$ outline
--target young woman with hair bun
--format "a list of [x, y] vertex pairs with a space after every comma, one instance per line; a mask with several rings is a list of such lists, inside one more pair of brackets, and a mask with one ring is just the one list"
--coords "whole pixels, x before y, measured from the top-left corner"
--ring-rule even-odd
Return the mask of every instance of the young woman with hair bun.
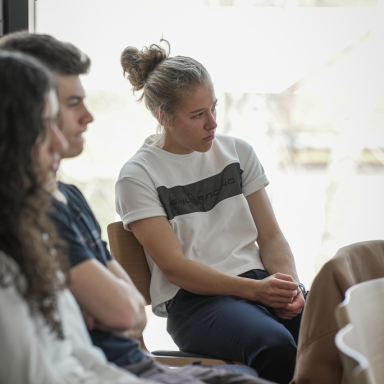
[[293, 378], [301, 313], [304, 305], [303, 286], [299, 281], [292, 252], [278, 225], [265, 189], [268, 183], [264, 170], [251, 145], [240, 139], [217, 133], [216, 112], [217, 102], [211, 77], [203, 65], [191, 58], [182, 56], [169, 57], [169, 43], [163, 40], [168, 46], [168, 51], [156, 44], [141, 49], [127, 47], [121, 54], [121, 65], [135, 91], [142, 91], [141, 99], [159, 123], [157, 133], [149, 137], [138, 151], [122, 168], [116, 186], [116, 206], [126, 229], [132, 231], [143, 246], [152, 275], [150, 289], [154, 314], [168, 317], [167, 330], [181, 350], [242, 362], [256, 369], [261, 377], [279, 383], [287, 383]]

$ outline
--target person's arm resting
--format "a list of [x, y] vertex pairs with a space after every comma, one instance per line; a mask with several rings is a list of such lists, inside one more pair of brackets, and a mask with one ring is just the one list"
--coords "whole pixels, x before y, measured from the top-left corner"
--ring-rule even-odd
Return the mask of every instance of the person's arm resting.
[[[281, 274], [287, 275], [291, 277], [291, 281], [299, 282], [294, 259], [289, 245], [280, 229], [276, 219], [270, 202], [264, 187], [246, 197], [256, 226], [258, 230], [258, 236], [257, 241], [260, 251], [260, 255], [263, 263], [268, 273], [277, 277]], [[281, 318], [291, 318], [295, 315], [301, 312], [303, 306], [305, 301], [301, 292], [296, 286], [297, 292], [292, 303], [286, 306], [287, 307], [276, 312]]]
[[184, 256], [182, 248], [178, 238], [167, 218], [163, 216], [158, 216], [135, 221], [129, 224], [131, 230], [167, 278], [169, 282], [186, 290], [200, 295], [235, 295], [271, 306], [275, 308], [284, 307], [291, 302], [296, 293], [297, 284], [289, 280], [283, 281], [272, 276], [260, 281], [233, 276], [223, 273], [203, 264], [188, 259]]
[[117, 261], [113, 259], [108, 261], [107, 265], [109, 270], [116, 276], [126, 281], [129, 286], [135, 288], [135, 292], [142, 298], [143, 305], [139, 305], [139, 313], [137, 314], [135, 323], [124, 333], [124, 335], [133, 338], [138, 338], [142, 333], [147, 323], [147, 319], [145, 311], [145, 300], [136, 288], [134, 284], [129, 276], [121, 265]]
[[142, 316], [144, 309], [145, 301], [132, 282], [117, 262], [113, 260], [108, 262], [108, 269], [95, 259], [90, 259], [79, 264], [71, 269], [70, 289], [78, 302], [81, 308], [97, 322], [112, 330], [119, 331], [124, 331], [136, 326], [138, 321], [142, 321]]

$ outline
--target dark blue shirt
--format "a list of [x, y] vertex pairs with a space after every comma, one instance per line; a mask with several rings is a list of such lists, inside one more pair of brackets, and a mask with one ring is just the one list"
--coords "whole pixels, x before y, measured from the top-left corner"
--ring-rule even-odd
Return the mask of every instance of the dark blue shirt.
[[[63, 193], [67, 200], [68, 204], [65, 204], [55, 199], [53, 201], [52, 217], [56, 224], [59, 235], [68, 243], [69, 247], [68, 251], [71, 266], [73, 267], [85, 261], [93, 259], [97, 260], [106, 267], [108, 261], [113, 259], [106, 246], [106, 242], [101, 239], [101, 229], [90, 207], [81, 192], [73, 185], [66, 184], [59, 182], [59, 189]], [[102, 349], [106, 355], [108, 360], [120, 366], [136, 363], [147, 358], [140, 350], [137, 342], [129, 338], [109, 332], [105, 332], [97, 330], [89, 331], [92, 340], [94, 344]]]

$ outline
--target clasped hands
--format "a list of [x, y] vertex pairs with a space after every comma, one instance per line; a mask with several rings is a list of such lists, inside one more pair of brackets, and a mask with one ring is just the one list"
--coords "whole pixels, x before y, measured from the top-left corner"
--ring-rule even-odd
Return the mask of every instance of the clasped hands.
[[298, 286], [297, 282], [289, 275], [281, 273], [277, 273], [262, 280], [258, 280], [260, 289], [258, 293], [258, 298], [257, 300], [266, 305], [274, 308], [276, 314], [279, 318], [289, 320], [300, 314], [305, 303], [305, 301], [302, 293]]

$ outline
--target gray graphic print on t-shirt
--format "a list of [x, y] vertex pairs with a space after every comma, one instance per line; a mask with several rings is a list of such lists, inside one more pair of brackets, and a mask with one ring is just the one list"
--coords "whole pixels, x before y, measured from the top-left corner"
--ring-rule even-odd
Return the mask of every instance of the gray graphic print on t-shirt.
[[243, 170], [240, 169], [240, 163], [232, 163], [224, 168], [224, 170], [218, 174], [191, 184], [169, 188], [162, 186], [157, 188], [158, 193], [161, 201], [167, 214], [168, 220], [172, 220], [176, 216], [198, 212], [207, 212], [213, 209], [219, 203], [224, 200], [237, 195], [242, 194], [242, 176]]

